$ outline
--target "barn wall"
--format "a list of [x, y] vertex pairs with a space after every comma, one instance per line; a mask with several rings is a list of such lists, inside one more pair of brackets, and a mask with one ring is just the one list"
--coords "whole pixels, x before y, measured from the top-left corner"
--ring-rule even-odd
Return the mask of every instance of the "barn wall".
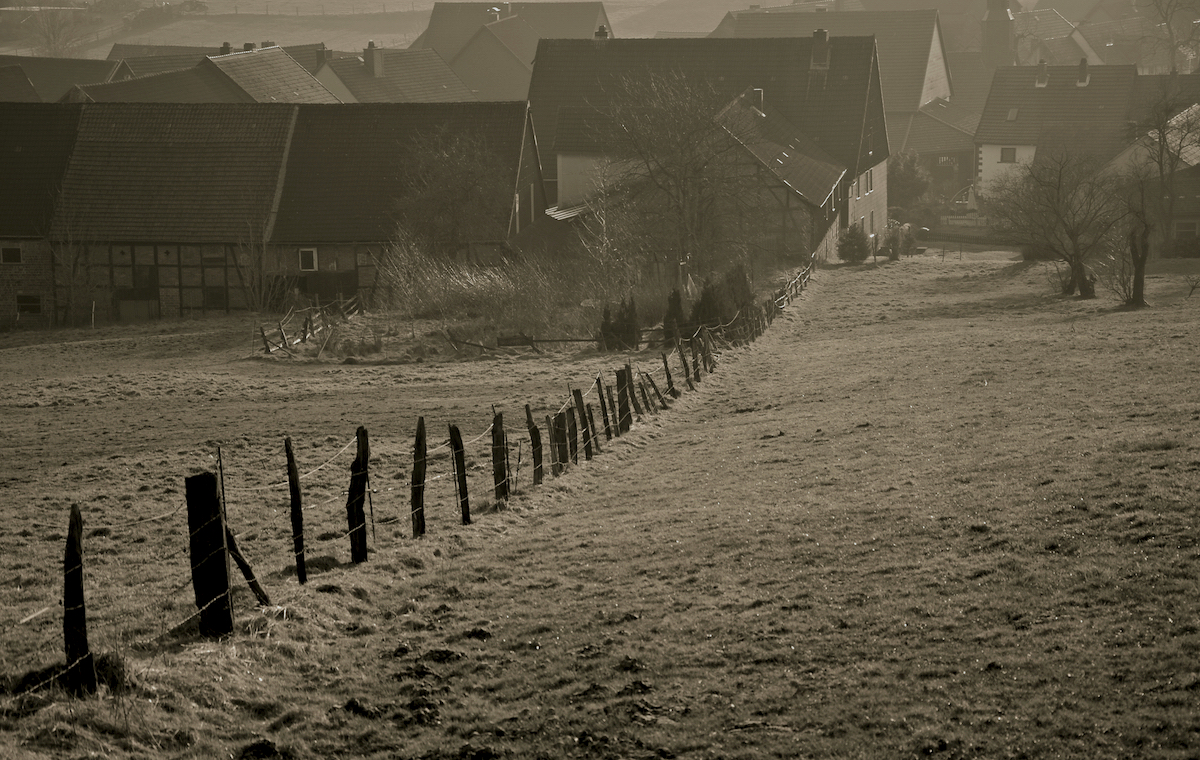
[[0, 262], [0, 329], [9, 329], [15, 327], [45, 327], [53, 324], [54, 306], [54, 291], [52, 257], [49, 247], [43, 240], [0, 240], [0, 250], [4, 251]]

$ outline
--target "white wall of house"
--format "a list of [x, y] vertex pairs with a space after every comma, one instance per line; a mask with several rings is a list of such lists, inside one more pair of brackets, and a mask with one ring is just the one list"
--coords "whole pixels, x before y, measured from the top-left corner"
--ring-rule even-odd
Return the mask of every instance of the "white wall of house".
[[977, 185], [979, 192], [985, 194], [990, 184], [1018, 165], [1032, 163], [1037, 146], [1023, 145], [1007, 145], [985, 144], [978, 147], [977, 160], [978, 160]]
[[942, 40], [939, 31], [935, 28], [935, 32], [932, 36], [931, 47], [926, 69], [926, 75], [919, 106], [923, 106], [938, 98], [951, 98], [950, 76], [943, 52]]
[[847, 225], [860, 225], [870, 239], [881, 241], [882, 235], [887, 223], [888, 213], [887, 184], [887, 164], [885, 160], [863, 172], [849, 188], [847, 220]]

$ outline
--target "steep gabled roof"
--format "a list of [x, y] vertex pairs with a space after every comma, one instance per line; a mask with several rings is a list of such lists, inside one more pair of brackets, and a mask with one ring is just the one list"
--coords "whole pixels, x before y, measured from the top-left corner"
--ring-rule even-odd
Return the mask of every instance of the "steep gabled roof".
[[907, 114], [889, 122], [889, 133], [897, 138], [889, 143], [893, 152], [908, 150], [923, 154], [928, 153], [974, 152], [974, 129], [979, 116], [964, 113], [945, 100], [936, 100], [915, 113]]
[[409, 148], [422, 137], [464, 133], [479, 137], [512, 173], [512, 185], [514, 189], [525, 135], [526, 103], [456, 103], [354, 104], [335, 106], [301, 106], [287, 163], [287, 177], [272, 240], [279, 243], [382, 242], [395, 238], [396, 201], [408, 184]]
[[[555, 145], [556, 121], [561, 107], [589, 106], [602, 109], [607, 101], [621, 92], [623, 79], [673, 72], [704, 81], [732, 99], [751, 87], [764, 90], [765, 101], [854, 174], [887, 157], [887, 142], [874, 41], [871, 37], [844, 37], [828, 39], [829, 63], [828, 72], [810, 71], [813, 43], [811, 36], [790, 38], [541, 40], [529, 91], [530, 106], [539, 145]], [[543, 168], [549, 178], [557, 175], [555, 162], [543, 154]]]
[[538, 32], [528, 20], [521, 16], [512, 16], [486, 25], [479, 30], [478, 34], [491, 34], [504, 45], [517, 59], [531, 68], [536, 51], [539, 38]]
[[[643, 11], [621, 19], [620, 23], [622, 34], [630, 37], [674, 36], [678, 33], [697, 33], [705, 35], [711, 32], [728, 12], [746, 9], [751, 4], [746, 0], [662, 0]], [[865, 3], [860, 0], [797, 0], [797, 2], [780, 7], [801, 12], [812, 12], [820, 9], [830, 12], [840, 5], [841, 11], [863, 11]]]
[[[107, 60], [124, 60], [137, 76], [196, 66], [204, 57], [222, 55], [221, 47], [114, 43], [107, 56]], [[282, 46], [285, 51], [308, 71], [314, 74], [326, 60], [326, 47], [322, 42], [297, 45]]]
[[1128, 132], [1129, 121], [1135, 118], [1137, 71], [1135, 66], [1091, 66], [1087, 68], [1087, 86], [1078, 86], [1080, 66], [1045, 66], [1045, 86], [1038, 86], [1040, 66], [1023, 67], [1001, 67], [996, 70], [988, 99], [975, 136], [976, 142], [982, 144], [1037, 145], [1043, 141], [1043, 135], [1052, 132], [1060, 134], [1067, 130], [1087, 136], [1092, 149], [1110, 156], [1119, 151]]
[[[811, 36], [815, 29], [826, 29], [831, 37], [875, 35], [878, 50], [880, 71], [886, 104], [889, 111], [914, 111], [931, 98], [923, 98], [933, 45], [942, 46], [937, 10], [803, 13], [790, 10], [790, 6], [730, 12], [711, 37], [774, 37]], [[945, 61], [944, 48], [941, 52]]]
[[774, 108], [765, 104], [761, 110], [743, 96], [736, 99], [718, 115], [717, 119], [732, 137], [744, 146], [760, 165], [814, 207], [822, 207], [828, 202], [842, 179], [848, 173], [846, 168], [802, 133]]
[[330, 68], [360, 103], [389, 102], [469, 102], [477, 99], [435, 50], [402, 50], [376, 49], [383, 60], [383, 75], [377, 77], [372, 75], [361, 57], [333, 59], [327, 62]]
[[336, 103], [340, 102], [335, 96], [280, 47], [269, 47], [206, 58], [198, 68], [212, 67], [220, 71], [247, 93], [255, 102], [308, 103]]
[[455, 57], [477, 32], [479, 27], [497, 20], [491, 9], [497, 8], [502, 18], [514, 15], [521, 17], [530, 25], [539, 38], [590, 38], [600, 24], [610, 25], [602, 2], [435, 2], [427, 29], [411, 44], [410, 49], [434, 48], [449, 62]]
[[530, 76], [539, 38], [533, 28], [521, 16], [511, 16], [483, 26], [449, 63], [464, 83], [481, 100], [526, 100]]
[[64, 102], [133, 103], [255, 103], [253, 98], [229, 78], [211, 69], [199, 66], [186, 69], [142, 76], [116, 82], [77, 86], [63, 98]]
[[0, 66], [20, 65], [43, 102], [56, 102], [75, 85], [106, 82], [131, 76], [130, 70], [121, 61], [106, 61], [102, 60], [0, 55]]
[[36, 90], [20, 66], [10, 65], [0, 67], [0, 102], [42, 102]]
[[64, 178], [62, 198], [52, 228], [55, 237], [136, 242], [225, 243], [249, 242], [268, 228], [297, 106], [282, 104], [97, 104], [84, 107], [74, 148]]
[[37, 103], [5, 103], [4, 118], [0, 118], [0, 174], [5, 179], [0, 184], [0, 237], [39, 238], [48, 234], [56, 199], [75, 140], [81, 106]]

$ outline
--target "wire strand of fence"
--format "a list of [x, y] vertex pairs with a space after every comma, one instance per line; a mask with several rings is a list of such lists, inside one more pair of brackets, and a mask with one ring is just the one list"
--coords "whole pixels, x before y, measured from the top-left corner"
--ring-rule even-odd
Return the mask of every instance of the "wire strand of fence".
[[[326, 468], [352, 446], [357, 442], [357, 437], [350, 439], [340, 450], [320, 465], [300, 475], [298, 479], [304, 479]], [[271, 490], [287, 487], [290, 485], [289, 481], [285, 481], [259, 486], [238, 487], [226, 488], [227, 492], [235, 493], [244, 492], [251, 492]]]

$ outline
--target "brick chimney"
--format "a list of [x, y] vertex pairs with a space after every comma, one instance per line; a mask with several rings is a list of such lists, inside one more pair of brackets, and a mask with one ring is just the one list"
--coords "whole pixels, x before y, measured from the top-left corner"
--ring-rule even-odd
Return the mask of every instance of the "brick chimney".
[[596, 30], [594, 34], [594, 38], [598, 40], [603, 40], [609, 38], [609, 32], [607, 28], [604, 24], [600, 24]]
[[1039, 61], [1037, 75], [1035, 85], [1038, 88], [1044, 88], [1048, 86], [1049, 79], [1047, 62], [1044, 59]]
[[232, 50], [231, 44], [228, 42], [224, 42], [220, 49], [220, 55], [226, 55], [231, 54]]
[[374, 41], [370, 40], [366, 49], [364, 49], [363, 60], [369, 75], [375, 78], [379, 78], [384, 76], [384, 64], [383, 49], [376, 47]]
[[1077, 87], [1086, 87], [1090, 81], [1090, 74], [1088, 68], [1088, 61], [1086, 57], [1081, 57], [1078, 68]]
[[243, 44], [243, 51], [255, 51], [256, 47], [255, 43], [252, 42], [248, 42]]
[[809, 90], [825, 89], [830, 65], [830, 47], [827, 29], [817, 29], [813, 31], [809, 73]]

